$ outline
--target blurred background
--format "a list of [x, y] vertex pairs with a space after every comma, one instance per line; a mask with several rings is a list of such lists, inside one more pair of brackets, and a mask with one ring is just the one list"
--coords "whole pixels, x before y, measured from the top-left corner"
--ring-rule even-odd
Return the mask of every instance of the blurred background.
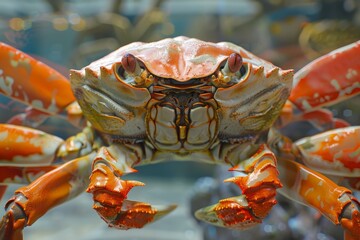
[[[332, 50], [360, 39], [360, 0], [181, 0], [0, 0], [0, 41], [7, 43], [27, 53], [53, 67], [66, 76], [71, 68], [80, 68], [122, 46], [135, 41], [147, 42], [182, 35], [215, 42], [230, 41], [245, 48], [283, 68], [299, 69], [312, 60]], [[237, 195], [238, 191], [233, 186], [221, 183], [228, 175], [227, 169], [210, 165], [182, 162], [139, 167], [139, 173], [132, 178], [148, 183], [146, 187], [134, 189], [129, 198], [159, 204], [178, 203], [178, 209], [167, 217], [141, 230], [121, 231], [109, 229], [91, 208], [92, 204], [91, 197], [84, 193], [77, 199], [49, 212], [46, 216], [25, 231], [26, 239], [128, 239], [189, 239], [193, 240], [254, 239], [342, 239], [342, 230], [334, 226], [315, 212], [309, 209], [279, 198], [280, 203], [262, 225], [245, 232], [231, 231], [196, 222], [192, 216], [193, 210], [215, 202], [220, 198]], [[335, 116], [345, 119], [353, 124], [359, 124], [360, 114], [360, 101], [358, 96], [354, 101], [347, 101], [331, 108]], [[50, 119], [41, 127], [64, 138], [76, 131], [72, 126], [56, 119]], [[0, 101], [1, 121], [4, 122], [15, 114], [23, 111], [25, 107], [1, 96]], [[11, 196], [12, 189], [6, 194], [5, 199]], [[63, 131], [58, 133], [59, 125]]]

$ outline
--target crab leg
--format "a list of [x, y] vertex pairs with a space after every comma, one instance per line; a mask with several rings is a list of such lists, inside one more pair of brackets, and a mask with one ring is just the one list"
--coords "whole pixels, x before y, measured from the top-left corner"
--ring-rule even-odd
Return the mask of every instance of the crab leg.
[[359, 203], [351, 194], [350, 190], [344, 187], [339, 186], [324, 176], [300, 164], [293, 161], [288, 161], [283, 159], [278, 162], [281, 182], [284, 184], [283, 188], [279, 190], [279, 192], [291, 199], [303, 204], [316, 208], [330, 220], [336, 224], [341, 224], [345, 230], [346, 240], [355, 239], [359, 239], [360, 235], [360, 222]]
[[59, 147], [63, 142], [63, 140], [55, 136], [47, 134], [41, 131], [25, 127], [6, 124], [0, 124], [0, 165], [17, 165], [22, 166], [49, 165], [54, 161], [56, 152]]
[[307, 111], [325, 106], [331, 105], [360, 93], [360, 41], [343, 47], [313, 61], [299, 71], [294, 76], [294, 87], [289, 98], [291, 102], [295, 104], [297, 108], [303, 111]]
[[196, 217], [207, 222], [215, 225], [229, 228], [240, 229], [248, 228], [256, 224], [261, 223], [263, 218], [267, 216], [273, 205], [277, 203], [275, 199], [276, 193], [276, 189], [282, 186], [278, 178], [278, 172], [276, 166], [276, 159], [274, 154], [263, 144], [258, 151], [248, 160], [240, 162], [241, 163], [230, 170], [247, 174], [247, 176], [238, 176], [225, 180], [227, 182], [232, 182], [236, 184], [241, 188], [243, 195], [226, 199], [220, 200], [218, 204], [203, 208], [199, 210], [195, 213]]
[[120, 179], [125, 174], [135, 172], [132, 166], [138, 162], [143, 156], [141, 149], [136, 146], [113, 145], [108, 148], [103, 147], [98, 152], [93, 164], [93, 170], [90, 179], [90, 183], [87, 191], [93, 194], [94, 205], [93, 207], [101, 217], [109, 226], [121, 229], [140, 228], [146, 224], [158, 219], [173, 210], [175, 207], [174, 205], [166, 206], [152, 206], [148, 203], [126, 200], [128, 192], [135, 186], [144, 186], [142, 182]]
[[62, 203], [71, 199], [84, 191], [88, 183], [88, 178], [91, 172], [91, 166], [95, 153], [93, 153], [88, 155], [71, 161], [53, 170], [42, 176], [30, 184], [15, 191], [15, 195], [10, 199], [6, 205], [6, 212], [0, 223], [0, 239], [17, 240], [22, 240], [22, 231], [24, 227], [32, 225], [35, 221], [45, 214], [48, 210]]
[[343, 101], [360, 93], [360, 41], [354, 43], [338, 49], [313, 61], [297, 72], [294, 76], [294, 82], [292, 91], [288, 101], [281, 115], [282, 121], [282, 125], [293, 121], [306, 120], [314, 122], [316, 126], [325, 126], [326, 129], [348, 126], [345, 122], [333, 118], [330, 112], [326, 113], [319, 108], [329, 106], [341, 101]]
[[302, 155], [302, 159], [305, 164], [315, 170], [322, 173], [337, 176], [360, 177], [360, 126], [351, 126], [353, 127], [342, 128], [329, 131], [301, 139], [294, 143], [296, 144]]
[[8, 184], [28, 184], [32, 182], [38, 178], [39, 177], [50, 171], [54, 170], [58, 166], [47, 166], [29, 167], [7, 166], [0, 166], [0, 185], [3, 184], [7, 185]]
[[8, 124], [24, 126], [35, 128], [39, 126], [48, 119], [49, 115], [49, 114], [33, 108], [29, 107], [28, 108], [24, 110], [26, 111], [23, 113], [17, 114], [7, 121]]
[[306, 121], [311, 122], [314, 126], [320, 130], [326, 130], [346, 127], [351, 125], [343, 119], [334, 118], [333, 114], [330, 110], [326, 109], [317, 109], [307, 112], [297, 111], [295, 106], [289, 101], [287, 101], [284, 107], [281, 112], [278, 123], [277, 122], [277, 127], [282, 127], [292, 122], [302, 121]]
[[[0, 42], [0, 93], [24, 103], [41, 112], [42, 117], [39, 119], [43, 120], [46, 115], [51, 115], [56, 114], [64, 110], [66, 106], [75, 101], [70, 85], [70, 82], [62, 75], [50, 67], [22, 52], [10, 46]], [[21, 115], [15, 119], [18, 123], [20, 120], [25, 121], [26, 115]]]
[[0, 185], [0, 201], [4, 195], [5, 194], [7, 189], [7, 185]]
[[93, 146], [95, 139], [94, 140], [93, 129], [89, 126], [85, 127], [81, 132], [74, 136], [69, 137], [65, 141], [55, 136], [45, 133], [41, 131], [26, 127], [7, 124], [0, 124], [0, 166], [38, 166], [36, 167], [54, 164], [54, 162], [61, 162], [69, 160], [89, 154], [95, 146]]
[[35, 180], [35, 179], [48, 172], [56, 168], [56, 166], [48, 166], [30, 167], [4, 166], [0, 166], [0, 201], [5, 193], [7, 188], [8, 183], [9, 184], [28, 184]]

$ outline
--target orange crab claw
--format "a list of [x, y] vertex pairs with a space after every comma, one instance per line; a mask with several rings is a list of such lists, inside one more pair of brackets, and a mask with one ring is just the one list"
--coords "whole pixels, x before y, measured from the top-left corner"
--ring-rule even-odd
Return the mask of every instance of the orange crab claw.
[[175, 207], [174, 205], [168, 206], [162, 206], [154, 207], [146, 203], [126, 200], [128, 192], [135, 186], [143, 186], [144, 184], [138, 181], [122, 180], [114, 175], [108, 167], [104, 165], [94, 170], [90, 178], [91, 182], [87, 191], [93, 194], [94, 203], [93, 207], [103, 220], [111, 227], [122, 229], [141, 228], [146, 224], [151, 222], [172, 211]]
[[126, 200], [124, 200], [120, 206], [108, 206], [102, 205], [98, 203], [94, 205], [94, 208], [105, 222], [111, 227], [122, 229], [141, 228], [147, 224], [156, 220], [167, 214], [176, 208], [176, 205], [162, 206], [152, 206], [148, 203]]
[[0, 42], [0, 93], [23, 102], [37, 109], [50, 114], [55, 114], [63, 110], [66, 106], [75, 101], [75, 97], [73, 96], [69, 81], [59, 73], [53, 69], [39, 61], [36, 60], [24, 53], [10, 46]]
[[331, 105], [360, 93], [360, 41], [343, 47], [313, 61], [299, 71], [294, 76], [294, 86], [289, 99], [292, 102], [302, 111], [307, 111], [324, 106]]
[[256, 225], [262, 222], [262, 220], [252, 214], [251, 210], [248, 206], [245, 196], [239, 196], [221, 200], [216, 204], [197, 210], [195, 213], [196, 218], [200, 219], [207, 222], [217, 226], [230, 228], [237, 229], [246, 229]]
[[249, 174], [245, 176], [236, 176], [225, 180], [225, 182], [232, 182], [239, 186], [242, 192], [242, 195], [221, 200], [217, 204], [200, 209], [194, 215], [199, 219], [218, 226], [236, 229], [246, 229], [262, 222], [272, 208], [277, 202], [275, 198], [277, 188], [283, 187], [278, 178], [278, 172], [276, 166], [276, 159], [274, 154], [263, 144], [259, 149], [248, 161], [242, 162], [229, 170]]

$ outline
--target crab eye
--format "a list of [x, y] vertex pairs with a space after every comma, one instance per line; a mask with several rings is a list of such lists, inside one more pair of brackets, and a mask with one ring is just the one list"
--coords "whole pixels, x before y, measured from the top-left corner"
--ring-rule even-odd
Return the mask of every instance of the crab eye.
[[122, 80], [126, 81], [130, 76], [134, 77], [135, 76], [139, 76], [141, 73], [142, 69], [141, 69], [137, 60], [132, 54], [128, 53], [124, 55], [121, 60], [121, 64], [119, 64], [119, 63], [115, 65], [115, 72], [121, 80]]
[[136, 59], [132, 54], [128, 53], [124, 55], [121, 61], [122, 67], [123, 65], [124, 70], [130, 74], [134, 74], [137, 69], [136, 69], [138, 64]]
[[235, 73], [239, 71], [243, 65], [243, 60], [239, 53], [232, 53], [229, 57], [227, 61], [229, 71], [232, 73]]
[[140, 76], [142, 70], [136, 58], [132, 54], [128, 53], [122, 57], [121, 62], [114, 65], [114, 71], [118, 78], [119, 78], [123, 81], [128, 82]]
[[212, 78], [212, 82], [215, 86], [220, 87], [228, 87], [241, 81], [242, 81], [243, 76], [246, 74], [247, 70], [247, 65], [243, 63], [243, 59], [241, 55], [238, 53], [232, 53], [227, 59], [223, 67], [221, 67], [219, 72], [217, 76], [213, 76]]
[[237, 53], [232, 53], [228, 58], [224, 66], [221, 70], [221, 71], [225, 78], [225, 82], [228, 81], [229, 81], [234, 77], [240, 78], [244, 75], [246, 74], [246, 64], [243, 63], [243, 59], [241, 55]]
[[122, 58], [120, 63], [116, 63], [113, 68], [113, 70], [117, 78], [123, 82], [132, 85], [136, 87], [148, 87], [153, 83], [153, 79], [144, 66], [144, 64], [139, 61], [135, 56], [129, 53], [126, 53]]

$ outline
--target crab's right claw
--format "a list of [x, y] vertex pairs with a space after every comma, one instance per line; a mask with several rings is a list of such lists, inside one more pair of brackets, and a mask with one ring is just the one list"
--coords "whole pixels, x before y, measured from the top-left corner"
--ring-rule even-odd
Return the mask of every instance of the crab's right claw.
[[142, 186], [145, 184], [139, 181], [125, 180], [121, 179], [120, 176], [115, 174], [115, 170], [111, 164], [108, 165], [104, 164], [100, 161], [95, 166], [90, 178], [90, 183], [87, 192], [92, 193], [94, 202], [93, 207], [100, 216], [110, 227], [114, 227], [120, 229], [141, 228], [145, 225], [159, 218], [172, 211], [176, 206], [172, 205], [168, 206], [152, 206], [147, 203], [126, 200], [128, 192], [135, 186]]
[[94, 208], [105, 222], [111, 227], [122, 229], [141, 228], [147, 224], [156, 220], [167, 214], [176, 208], [176, 205], [164, 206], [152, 206], [148, 203], [126, 200], [124, 200], [121, 205], [103, 205], [98, 202], [94, 204]]

